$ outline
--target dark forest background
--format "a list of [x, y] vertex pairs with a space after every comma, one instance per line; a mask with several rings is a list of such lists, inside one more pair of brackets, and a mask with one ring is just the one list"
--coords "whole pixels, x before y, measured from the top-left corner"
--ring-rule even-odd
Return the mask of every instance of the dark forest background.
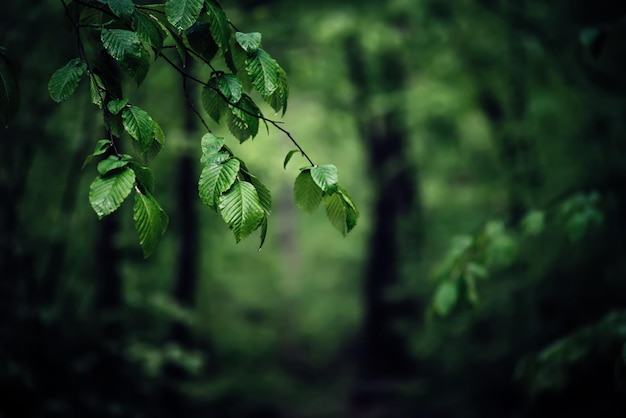
[[158, 61], [140, 88], [127, 84], [132, 97], [160, 123], [166, 134], [166, 149], [153, 163], [159, 199], [170, 216], [170, 226], [154, 256], [144, 261], [134, 229], [130, 204], [99, 222], [86, 199], [96, 168], [80, 166], [103, 132], [86, 87], [60, 107], [47, 97], [49, 75], [75, 56], [75, 42], [63, 22], [63, 7], [59, 1], [22, 2], [7, 0], [0, 2], [0, 43], [16, 67], [21, 87], [21, 106], [15, 120], [0, 132], [0, 417], [357, 417], [626, 417], [626, 5], [623, 1], [435, 0], [343, 1], [223, 1], [227, 13], [240, 30], [262, 32], [264, 46], [286, 69], [292, 90], [285, 125], [316, 161], [335, 163], [361, 212], [360, 224], [344, 239], [319, 214], [301, 214], [293, 204], [292, 185], [299, 166], [295, 159], [285, 171], [281, 165], [292, 144], [276, 129], [239, 148], [224, 128], [216, 128], [273, 191], [274, 206], [266, 245], [259, 253], [255, 237], [237, 245], [220, 217], [203, 206], [197, 196], [202, 126], [186, 108], [178, 75]]

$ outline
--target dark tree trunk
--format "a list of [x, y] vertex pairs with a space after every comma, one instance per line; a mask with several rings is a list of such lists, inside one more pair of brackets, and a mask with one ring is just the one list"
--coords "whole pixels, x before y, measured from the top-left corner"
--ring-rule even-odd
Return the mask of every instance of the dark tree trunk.
[[[367, 416], [372, 413], [390, 414], [394, 416], [409, 416], [402, 412], [405, 400], [400, 393], [403, 386], [415, 373], [415, 364], [410, 354], [405, 335], [398, 331], [399, 322], [412, 317], [416, 311], [416, 302], [405, 299], [389, 297], [390, 291], [401, 284], [400, 266], [403, 262], [403, 252], [408, 237], [401, 232], [401, 222], [405, 221], [413, 227], [420, 222], [419, 196], [416, 181], [417, 175], [407, 156], [406, 131], [401, 104], [376, 114], [368, 109], [367, 102], [378, 89], [390, 94], [399, 94], [404, 87], [404, 65], [399, 58], [401, 53], [396, 51], [380, 53], [369, 69], [363, 58], [364, 54], [357, 40], [353, 38], [347, 41], [345, 46], [350, 76], [359, 92], [356, 99], [355, 110], [359, 131], [365, 144], [375, 196], [373, 215], [373, 229], [368, 252], [368, 259], [363, 288], [364, 308], [356, 389], [353, 394], [353, 405], [356, 416]], [[371, 79], [368, 71], [378, 75]]]
[[[174, 284], [173, 295], [176, 302], [183, 308], [191, 308], [194, 304], [194, 298], [196, 290], [198, 255], [198, 220], [195, 206], [198, 198], [197, 189], [197, 176], [195, 168], [196, 160], [186, 153], [179, 159], [177, 178], [177, 210], [178, 232], [180, 239], [177, 261], [178, 261], [177, 272]], [[186, 82], [184, 88], [183, 106], [186, 110], [184, 120], [184, 128], [187, 139], [197, 137], [196, 121], [192, 106], [194, 106], [190, 100], [191, 95]], [[191, 338], [190, 331], [187, 325], [179, 321], [175, 321], [172, 325], [170, 331], [170, 337], [184, 346], [191, 345]], [[191, 71], [193, 65], [190, 59], [186, 71]]]

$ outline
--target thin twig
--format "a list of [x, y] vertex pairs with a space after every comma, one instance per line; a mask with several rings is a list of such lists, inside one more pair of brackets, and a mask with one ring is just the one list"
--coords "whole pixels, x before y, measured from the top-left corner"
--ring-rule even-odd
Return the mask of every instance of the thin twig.
[[249, 115], [264, 121], [270, 124], [285, 134], [296, 147], [304, 158], [313, 166], [315, 166], [315, 164], [295, 139], [289, 131], [280, 126], [282, 122], [270, 119], [265, 117], [261, 114], [256, 114], [232, 102], [217, 88], [189, 74], [185, 71], [177, 66], [174, 62], [161, 52], [160, 56], [178, 72], [185, 78], [193, 81], [211, 89], [218, 93], [223, 100], [229, 105]]
[[187, 81], [187, 77], [182, 76], [183, 86], [183, 90], [185, 98], [189, 107], [199, 119], [207, 131], [211, 134], [211, 130], [210, 128], [201, 114], [198, 110], [191, 98], [189, 94], [189, 90]]
[[[74, 29], [77, 45], [77, 47], [80, 57], [87, 67], [87, 72], [91, 80], [95, 75], [87, 57], [80, 31], [81, 27], [86, 25], [80, 25], [80, 19], [76, 22], [71, 15], [65, 0], [61, 0], [66, 15]], [[119, 156], [120, 154], [114, 139], [115, 138], [109, 125], [106, 121], [105, 96], [103, 96], [99, 83], [93, 80], [100, 100], [106, 127], [106, 129], [110, 139], [114, 153]], [[86, 7], [92, 7], [100, 10], [99, 8], [82, 2], [77, 0], [78, 3]], [[105, 94], [107, 92], [105, 86]]]

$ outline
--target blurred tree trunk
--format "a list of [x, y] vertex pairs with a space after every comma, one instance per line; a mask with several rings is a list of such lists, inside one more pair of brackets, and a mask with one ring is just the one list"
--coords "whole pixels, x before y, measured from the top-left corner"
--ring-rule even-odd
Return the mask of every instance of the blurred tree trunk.
[[[174, 284], [173, 295], [176, 302], [185, 309], [193, 308], [196, 289], [198, 257], [198, 219], [195, 207], [197, 200], [197, 174], [195, 168], [196, 160], [187, 152], [179, 159], [177, 174], [177, 214], [179, 242], [177, 262], [177, 273]], [[197, 120], [191, 108], [189, 86], [185, 83], [183, 100], [184, 118], [184, 125], [185, 139], [194, 138], [197, 134], [196, 124]], [[174, 321], [171, 327], [170, 334], [171, 338], [184, 346], [191, 344], [191, 337], [189, 327], [180, 321]], [[190, 72], [193, 66], [193, 61], [189, 57], [186, 71]]]
[[[415, 169], [409, 159], [407, 145], [407, 131], [404, 123], [403, 104], [399, 98], [405, 85], [405, 65], [401, 59], [401, 52], [392, 50], [377, 53], [372, 64], [364, 60], [365, 53], [356, 37], [350, 37], [344, 45], [350, 77], [356, 87], [355, 109], [359, 132], [365, 144], [374, 191], [372, 227], [363, 291], [364, 309], [357, 383], [353, 396], [353, 407], [357, 416], [367, 416], [371, 413], [381, 413], [385, 416], [403, 416], [400, 395], [401, 385], [413, 376], [415, 368], [405, 336], [398, 330], [400, 321], [411, 317], [417, 310], [414, 301], [393, 297], [389, 294], [401, 284], [400, 268], [407, 239], [401, 232], [402, 227], [419, 225], [421, 214]], [[371, 99], [376, 93], [388, 95], [394, 103], [386, 108], [377, 109], [373, 107]], [[411, 251], [415, 254], [418, 249], [412, 246]]]

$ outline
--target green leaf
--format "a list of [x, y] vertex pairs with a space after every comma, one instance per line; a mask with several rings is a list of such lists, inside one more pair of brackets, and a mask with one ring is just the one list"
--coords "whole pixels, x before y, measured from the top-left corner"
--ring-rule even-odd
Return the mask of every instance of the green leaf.
[[204, 109], [207, 113], [215, 122], [219, 123], [221, 116], [228, 110], [228, 106], [219, 93], [212, 88], [207, 86], [204, 86], [201, 93], [201, 99], [202, 105]]
[[223, 218], [233, 233], [237, 242], [244, 238], [260, 226], [265, 216], [264, 210], [259, 201], [258, 195], [253, 185], [244, 181], [236, 181], [229, 191], [221, 196], [219, 203], [220, 212]]
[[250, 77], [253, 86], [261, 95], [265, 99], [269, 98], [275, 91], [278, 87], [279, 83], [279, 77], [280, 67], [274, 59], [262, 49], [260, 48], [249, 54], [246, 60], [246, 71]]
[[237, 43], [242, 47], [245, 52], [250, 53], [254, 52], [260, 47], [262, 35], [258, 32], [246, 33], [236, 32], [235, 37]]
[[81, 25], [92, 25], [99, 28], [102, 24], [104, 14], [103, 11], [98, 8], [86, 7], [80, 7], [80, 17], [79, 21]]
[[92, 103], [102, 109], [103, 99], [106, 93], [106, 89], [103, 80], [97, 75], [92, 73], [90, 77], [90, 87], [91, 99]]
[[272, 202], [271, 193], [267, 187], [255, 176], [247, 172], [246, 171], [246, 176], [248, 180], [255, 188], [259, 198], [259, 201], [265, 212], [268, 216], [271, 212]]
[[227, 17], [219, 3], [213, 0], [207, 0], [205, 3], [212, 37], [216, 44], [223, 50], [227, 50], [229, 45], [229, 40], [231, 36], [231, 28]]
[[268, 228], [268, 217], [264, 216], [262, 220], [260, 225], [261, 229], [260, 237], [259, 252], [263, 246], [266, 239], [267, 232]]
[[359, 213], [353, 201], [345, 189], [338, 185], [337, 191], [341, 198], [346, 212], [346, 234], [350, 232], [357, 224], [359, 215]]
[[247, 65], [246, 61], [248, 57], [248, 54], [237, 42], [233, 41], [229, 50], [229, 54], [227, 56], [227, 62], [232, 71], [237, 74], [237, 75], [242, 82], [245, 91], [250, 91], [252, 87], [251, 79], [248, 74], [246, 69]]
[[323, 192], [314, 181], [309, 170], [303, 170], [296, 178], [294, 185], [294, 197], [296, 206], [300, 209], [311, 213], [317, 209], [322, 201]]
[[323, 199], [328, 219], [335, 228], [345, 236], [356, 224], [356, 214], [351, 210], [342, 197], [341, 193], [334, 193], [330, 195], [325, 195]]
[[[217, 137], [211, 133], [207, 133], [202, 137], [201, 142], [202, 158], [207, 157], [216, 154], [221, 150], [225, 143], [224, 137]], [[205, 162], [202, 163], [205, 164]]]
[[197, 20], [203, 5], [203, 0], [167, 0], [165, 6], [165, 11], [168, 21], [175, 27], [180, 30], [185, 30], [194, 24]]
[[152, 141], [155, 136], [155, 130], [152, 118], [143, 110], [135, 106], [125, 107], [122, 113], [122, 117], [124, 128], [130, 135], [133, 138], [137, 141], [143, 154], [151, 145]]
[[92, 183], [90, 187], [89, 198], [90, 203], [97, 215], [101, 218], [110, 214], [117, 210], [121, 204], [129, 194], [133, 187], [135, 179], [135, 174], [130, 168], [125, 168], [120, 171], [114, 172], [106, 177], [98, 176]]
[[141, 46], [139, 57], [134, 56], [130, 56], [120, 62], [120, 67], [129, 75], [133, 78], [138, 85], [142, 83], [146, 76], [149, 70], [150, 66], [150, 56], [148, 52]]
[[227, 115], [227, 125], [230, 131], [241, 143], [252, 137], [254, 137], [258, 134], [259, 119], [261, 115], [260, 111], [256, 105], [249, 96], [243, 95], [239, 102], [235, 105], [229, 105], [230, 112]]
[[240, 166], [239, 160], [235, 159], [230, 159], [220, 164], [212, 163], [204, 167], [201, 173], [199, 184], [199, 195], [202, 201], [211, 209], [217, 209], [219, 203], [220, 195], [226, 191], [232, 186], [236, 179]]
[[113, 114], [117, 114], [128, 104], [129, 100], [127, 99], [123, 99], [121, 100], [112, 100], [107, 103], [107, 109]]
[[158, 155], [163, 148], [164, 148], [165, 140], [164, 134], [160, 126], [156, 121], [152, 120], [154, 137], [150, 142], [147, 148], [141, 149], [141, 146], [139, 146], [138, 142], [133, 142], [133, 144], [137, 144], [142, 157], [146, 163], [151, 160]]
[[315, 166], [311, 169], [311, 175], [316, 184], [325, 192], [333, 192], [336, 188], [338, 180], [338, 172], [337, 168], [333, 165], [321, 165]]
[[237, 103], [241, 99], [243, 92], [243, 85], [240, 79], [236, 75], [232, 74], [221, 74], [213, 78], [209, 81], [209, 85], [218, 89], [220, 93], [224, 96], [229, 103]]
[[144, 258], [149, 257], [157, 247], [162, 236], [166, 231], [169, 219], [165, 212], [156, 200], [151, 194], [141, 194], [137, 193], [135, 196], [134, 213], [134, 220], [139, 239], [139, 242], [143, 250]]
[[51, 98], [58, 103], [64, 101], [73, 94], [77, 87], [83, 74], [87, 70], [87, 65], [79, 59], [75, 58], [69, 62], [63, 67], [54, 72], [49, 81], [48, 86], [49, 93]]
[[286, 154], [283, 165], [284, 169], [286, 169], [287, 165], [291, 159], [294, 154], [299, 152], [298, 148], [293, 150], [291, 150]]
[[448, 315], [457, 303], [459, 297], [458, 286], [456, 282], [445, 281], [438, 286], [433, 301], [433, 307], [436, 313], [442, 316]]
[[103, 176], [114, 170], [127, 166], [130, 161], [126, 159], [122, 159], [115, 155], [110, 155], [107, 159], [103, 160], [98, 164], [97, 168], [100, 175]]
[[137, 14], [133, 22], [133, 28], [137, 34], [140, 41], [147, 43], [154, 49], [157, 56], [163, 46], [163, 42], [166, 36], [164, 32], [155, 19], [141, 12]]
[[139, 59], [141, 58], [143, 48], [136, 32], [120, 29], [102, 29], [101, 36], [102, 43], [107, 52], [115, 59], [120, 62], [133, 57]]
[[282, 114], [284, 115], [286, 111], [289, 93], [289, 89], [287, 81], [287, 77], [285, 71], [279, 67], [278, 74], [278, 85], [272, 94], [268, 97], [264, 97], [267, 103], [278, 113], [282, 108]]
[[110, 140], [106, 139], [102, 139], [97, 142], [94, 150], [93, 153], [87, 156], [82, 166], [83, 170], [89, 162], [96, 156], [98, 156], [104, 154], [113, 144]]
[[17, 75], [11, 63], [5, 54], [0, 50], [0, 121], [5, 127], [9, 122], [16, 115], [20, 101], [20, 93]]
[[117, 16], [124, 19], [128, 19], [134, 15], [135, 9], [134, 4], [132, 0], [109, 0], [105, 3], [107, 3], [111, 11]]
[[195, 22], [190, 28], [185, 31], [186, 38], [189, 46], [207, 61], [211, 61], [215, 56], [219, 49], [219, 47], [212, 37], [209, 23], [205, 22]]
[[259, 198], [259, 202], [263, 209], [265, 214], [261, 223], [261, 229], [259, 251], [264, 244], [266, 238], [268, 226], [268, 219], [271, 212], [272, 202], [271, 193], [267, 187], [255, 176], [245, 171], [244, 173], [250, 183], [254, 186], [256, 191]]
[[150, 168], [141, 165], [135, 162], [130, 162], [129, 166], [135, 173], [137, 183], [141, 190], [145, 194], [153, 192], [154, 188], [155, 181], [154, 176]]

